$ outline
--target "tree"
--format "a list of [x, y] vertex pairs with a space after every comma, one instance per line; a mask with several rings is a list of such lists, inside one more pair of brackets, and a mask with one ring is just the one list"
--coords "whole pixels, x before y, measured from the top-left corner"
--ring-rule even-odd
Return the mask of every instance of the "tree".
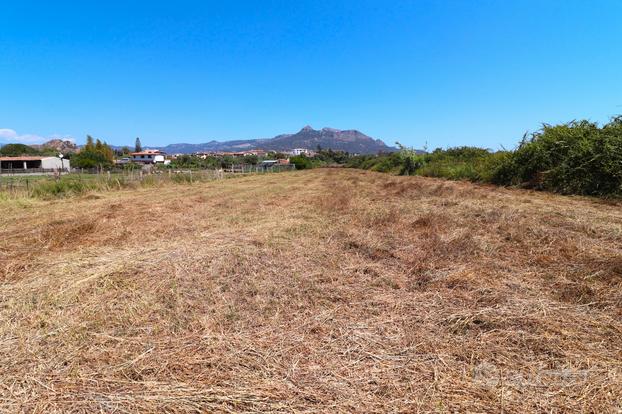
[[95, 148], [94, 140], [92, 136], [88, 135], [87, 134], [86, 146], [85, 144], [84, 150], [87, 151], [93, 151]]
[[142, 151], [142, 147], [141, 142], [139, 137], [137, 137], [135, 141], [135, 152], [140, 152]]
[[258, 163], [259, 159], [257, 155], [251, 155], [253, 154], [244, 156], [243, 161], [243, 162], [248, 164], [255, 165]]
[[114, 152], [112, 148], [105, 142], [102, 145], [102, 149], [101, 151], [104, 156], [110, 163], [114, 163]]
[[99, 139], [95, 140], [92, 136], [88, 135], [86, 144], [79, 153], [72, 157], [72, 166], [79, 168], [85, 168], [108, 167], [114, 163], [114, 153], [111, 147]]
[[80, 153], [76, 154], [72, 157], [72, 167], [81, 168], [85, 168], [87, 169], [101, 167], [109, 167], [112, 163], [104, 155], [104, 154], [93, 151], [81, 151]]
[[27, 145], [21, 144], [6, 144], [0, 148], [0, 155], [9, 156], [35, 155], [39, 154], [39, 151]]

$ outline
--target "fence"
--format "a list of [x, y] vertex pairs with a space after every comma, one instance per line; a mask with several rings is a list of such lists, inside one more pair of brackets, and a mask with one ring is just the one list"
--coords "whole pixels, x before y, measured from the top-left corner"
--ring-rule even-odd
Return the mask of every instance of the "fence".
[[295, 164], [276, 164], [268, 165], [256, 164], [258, 165], [241, 164], [237, 165], [233, 164], [223, 169], [224, 172], [235, 173], [243, 173], [247, 174], [252, 173], [279, 172], [295, 170]]
[[18, 169], [11, 168], [9, 169], [4, 168], [0, 170], [0, 175], [28, 175], [49, 174], [53, 174], [58, 173], [58, 169], [34, 168], [22, 169], [24, 168]]
[[241, 175], [274, 173], [295, 170], [293, 165], [277, 165], [266, 168], [250, 165], [233, 165], [229, 168], [214, 170], [194, 170], [174, 169], [145, 171], [141, 169], [118, 169], [106, 171], [97, 169], [87, 170], [75, 170], [71, 173], [67, 173], [51, 175], [0, 175], [0, 195], [12, 197], [28, 197], [42, 192], [45, 186], [56, 186], [48, 192], [55, 194], [66, 192], [81, 192], [142, 185], [159, 185], [167, 182], [182, 183], [188, 183], [216, 180]]

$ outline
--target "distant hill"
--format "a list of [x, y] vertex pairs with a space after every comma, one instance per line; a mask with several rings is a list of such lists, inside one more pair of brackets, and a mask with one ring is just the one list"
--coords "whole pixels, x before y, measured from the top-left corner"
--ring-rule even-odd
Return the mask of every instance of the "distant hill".
[[30, 146], [38, 150], [52, 150], [61, 153], [65, 154], [69, 153], [78, 152], [79, 148], [74, 142], [67, 140], [55, 139], [51, 140], [39, 145], [32, 145]]
[[314, 150], [319, 146], [324, 149], [330, 149], [362, 154], [374, 154], [380, 152], [392, 152], [398, 149], [386, 145], [382, 140], [372, 138], [356, 130], [341, 130], [330, 128], [324, 128], [317, 131], [308, 125], [296, 133], [279, 135], [273, 138], [226, 141], [212, 141], [200, 144], [177, 143], [158, 148], [169, 154], [217, 151], [240, 151], [254, 149], [261, 149], [269, 151], [284, 151], [296, 148], [305, 148]]

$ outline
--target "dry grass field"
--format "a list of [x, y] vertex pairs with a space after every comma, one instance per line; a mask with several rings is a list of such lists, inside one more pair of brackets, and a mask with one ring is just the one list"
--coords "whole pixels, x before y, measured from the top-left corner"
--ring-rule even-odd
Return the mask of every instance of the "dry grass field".
[[415, 177], [398, 177], [357, 170], [324, 169], [146, 189], [116, 191], [57, 201], [13, 200], [0, 203], [0, 412], [56, 413], [61, 412], [159, 413], [240, 412], [406, 412], [561, 412], [620, 413], [622, 409], [622, 205], [601, 201]]

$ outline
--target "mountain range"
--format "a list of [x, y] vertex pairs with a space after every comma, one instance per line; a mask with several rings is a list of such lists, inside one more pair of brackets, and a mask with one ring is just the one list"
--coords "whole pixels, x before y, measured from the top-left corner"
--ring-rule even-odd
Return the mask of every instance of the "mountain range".
[[346, 151], [351, 153], [368, 154], [374, 154], [380, 152], [392, 152], [398, 149], [386, 145], [382, 140], [372, 138], [357, 130], [340, 130], [332, 128], [323, 128], [317, 131], [310, 126], [306, 126], [295, 134], [283, 134], [271, 138], [225, 141], [211, 141], [199, 144], [178, 143], [156, 148], [162, 150], [168, 154], [223, 151], [224, 152], [234, 152], [255, 149], [260, 149], [268, 151], [285, 151], [297, 148], [304, 148], [314, 150], [318, 148]]
[[[287, 151], [297, 148], [315, 150], [319, 147], [323, 149], [331, 149], [337, 151], [344, 151], [354, 154], [375, 154], [381, 152], [390, 152], [397, 151], [397, 148], [386, 145], [382, 140], [370, 137], [357, 130], [340, 130], [332, 128], [323, 128], [317, 131], [310, 126], [306, 126], [295, 134], [283, 134], [270, 138], [224, 141], [213, 140], [205, 143], [194, 144], [186, 143], [175, 143], [161, 147], [143, 146], [146, 148], [162, 150], [168, 154], [189, 154], [199, 152], [239, 152], [248, 150], [259, 149], [267, 151]], [[45, 148], [64, 153], [78, 152], [80, 147], [71, 141], [55, 139], [39, 145], [31, 145], [32, 147], [40, 150]], [[121, 149], [121, 146], [111, 146], [115, 149]]]

